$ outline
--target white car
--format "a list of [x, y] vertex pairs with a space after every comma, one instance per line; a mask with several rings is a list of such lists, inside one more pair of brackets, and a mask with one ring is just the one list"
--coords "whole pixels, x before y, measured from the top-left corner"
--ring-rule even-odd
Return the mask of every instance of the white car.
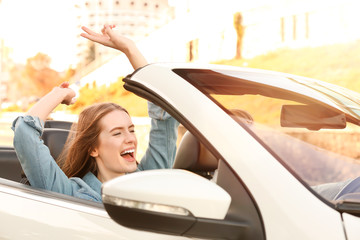
[[[279, 240], [300, 239], [353, 240], [360, 239], [360, 197], [354, 184], [360, 174], [359, 157], [360, 95], [352, 91], [320, 81], [282, 73], [228, 66], [163, 63], [147, 65], [125, 78], [125, 88], [160, 106], [178, 120], [187, 131], [180, 142], [173, 169], [164, 169], [139, 172], [120, 177], [103, 184], [103, 205], [31, 187], [17, 182], [18, 172], [16, 159], [9, 160], [12, 149], [0, 149], [0, 220], [0, 238], [7, 239], [210, 239], [258, 239]], [[319, 190], [327, 183], [339, 183], [340, 189], [332, 195]]]

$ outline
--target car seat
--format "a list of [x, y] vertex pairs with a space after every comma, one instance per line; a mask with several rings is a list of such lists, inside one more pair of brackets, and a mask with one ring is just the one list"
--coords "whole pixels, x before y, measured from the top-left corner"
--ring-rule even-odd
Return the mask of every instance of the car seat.
[[70, 130], [73, 123], [73, 122], [64, 121], [56, 120], [47, 120], [46, 122], [45, 120], [44, 128], [52, 128], [63, 129]]
[[21, 176], [22, 168], [16, 154], [15, 150], [10, 148], [4, 149], [6, 148], [2, 148], [1, 150], [0, 148], [0, 177], [3, 178], [19, 182], [21, 180]]
[[70, 131], [65, 129], [51, 128], [44, 128], [44, 130], [42, 136], [44, 143], [49, 149], [52, 156], [55, 160], [58, 158], [63, 149], [67, 139], [70, 132]]
[[194, 135], [187, 131], [184, 135], [179, 145], [178, 150], [176, 154], [174, 163], [172, 168], [179, 169], [185, 169], [191, 171], [209, 179], [213, 177], [214, 172], [217, 168], [218, 164], [218, 161], [215, 156], [204, 147], [198, 140]]

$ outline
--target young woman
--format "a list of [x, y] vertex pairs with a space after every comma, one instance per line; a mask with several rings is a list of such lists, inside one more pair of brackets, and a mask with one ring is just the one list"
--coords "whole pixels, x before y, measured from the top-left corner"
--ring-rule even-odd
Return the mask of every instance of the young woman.
[[[62, 104], [70, 105], [74, 102], [75, 92], [68, 87], [68, 83], [64, 83], [59, 87], [55, 88], [41, 99], [23, 116], [18, 117], [13, 123], [14, 137], [14, 146], [23, 169], [29, 181], [32, 186], [94, 201], [101, 202], [101, 187], [102, 183], [119, 176], [139, 170], [162, 168], [171, 168], [173, 163], [176, 150], [177, 130], [178, 123], [172, 117], [159, 107], [149, 102], [148, 105], [149, 115], [151, 119], [150, 142], [145, 155], [138, 165], [136, 161], [137, 140], [134, 131], [134, 126], [127, 111], [119, 105], [112, 103], [99, 103], [86, 108], [80, 113], [75, 135], [69, 144], [62, 170], [51, 156], [49, 150], [40, 138], [43, 130], [44, 123], [50, 113], [57, 105]], [[114, 26], [105, 24], [101, 34], [96, 33], [85, 27], [81, 28], [86, 32], [80, 35], [101, 44], [120, 50], [126, 54], [134, 69], [141, 67], [148, 63], [132, 41], [118, 34], [113, 30]]]

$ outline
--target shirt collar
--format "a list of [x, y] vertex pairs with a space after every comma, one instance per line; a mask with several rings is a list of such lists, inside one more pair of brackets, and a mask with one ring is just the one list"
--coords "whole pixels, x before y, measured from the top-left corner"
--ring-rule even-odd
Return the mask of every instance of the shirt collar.
[[91, 172], [89, 172], [83, 177], [83, 181], [87, 183], [92, 189], [100, 194], [101, 194], [101, 190], [102, 184], [98, 178]]

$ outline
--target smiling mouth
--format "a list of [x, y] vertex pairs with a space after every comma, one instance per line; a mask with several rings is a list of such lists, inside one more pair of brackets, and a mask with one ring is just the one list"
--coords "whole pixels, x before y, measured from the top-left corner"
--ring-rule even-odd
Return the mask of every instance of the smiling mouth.
[[134, 157], [134, 154], [135, 150], [133, 149], [129, 150], [127, 150], [119, 154], [123, 157], [130, 156], [130, 157]]

